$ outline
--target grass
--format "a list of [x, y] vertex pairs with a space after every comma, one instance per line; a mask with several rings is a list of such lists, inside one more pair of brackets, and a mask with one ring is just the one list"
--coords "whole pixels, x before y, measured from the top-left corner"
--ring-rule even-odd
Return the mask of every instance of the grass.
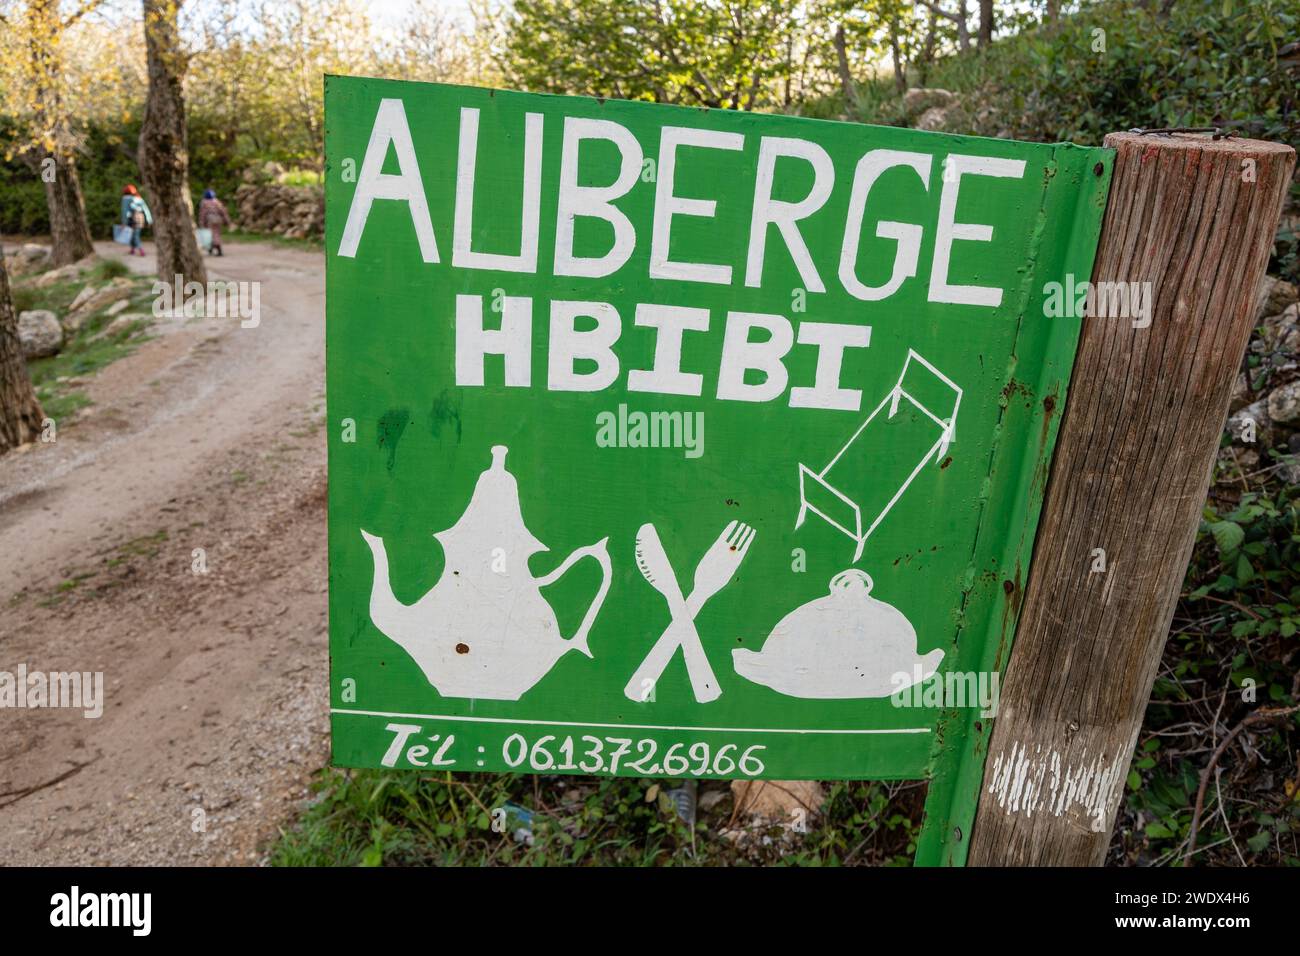
[[[130, 353], [145, 340], [139, 334], [147, 324], [143, 319], [106, 336], [97, 334], [113, 319], [106, 314], [106, 306], [90, 316], [79, 330], [66, 339], [62, 350], [56, 355], [28, 361], [28, 370], [45, 413], [57, 423], [65, 420], [91, 403], [89, 398], [75, 383]], [[100, 285], [131, 274], [125, 262], [106, 258], [81, 272], [79, 278], [38, 288], [31, 282], [36, 276], [26, 277], [12, 290], [16, 311], [47, 309], [59, 316], [67, 315], [69, 305], [87, 285]], [[142, 277], [136, 282], [139, 288], [129, 299], [128, 311], [139, 308], [152, 298], [144, 285], [151, 281]]]
[[[809, 819], [804, 833], [776, 825], [748, 831], [740, 841], [721, 835], [732, 813], [731, 794], [723, 781], [704, 782], [700, 794], [714, 792], [723, 798], [700, 810], [694, 829], [679, 819], [664, 791], [672, 782], [614, 778], [446, 773], [440, 775], [370, 771], [326, 770], [313, 783], [318, 799], [272, 848], [270, 862], [278, 866], [540, 865], [831, 865], [860, 862], [881, 865], [909, 865], [913, 855], [923, 786], [857, 782], [830, 784], [823, 814]], [[519, 838], [521, 828], [531, 837], [531, 845]]]
[[114, 568], [134, 557], [141, 557], [154, 558], [159, 554], [162, 544], [168, 540], [168, 533], [164, 528], [152, 534], [139, 537], [126, 542], [116, 548], [116, 553], [106, 561], [107, 567]]
[[264, 242], [276, 245], [312, 252], [323, 253], [325, 248], [323, 237], [313, 238], [288, 238], [277, 234], [243, 230], [235, 230], [231, 229], [226, 231], [225, 236], [240, 242]]
[[54, 592], [38, 602], [38, 606], [45, 608], [53, 608], [62, 603], [63, 599], [76, 589], [86, 580], [94, 576], [94, 572], [88, 572], [75, 575], [60, 582], [56, 587]]
[[[162, 547], [168, 540], [168, 533], [164, 528], [153, 533], [129, 540], [117, 546], [112, 555], [103, 562], [104, 570], [111, 571], [137, 558], [154, 559], [161, 553]], [[68, 598], [73, 597], [74, 593], [87, 594], [82, 585], [101, 575], [99, 569], [70, 574], [55, 587], [53, 591], [37, 602], [38, 607], [49, 609], [58, 607]], [[101, 595], [122, 583], [121, 578], [104, 577], [95, 582], [89, 592], [95, 596]], [[20, 591], [10, 599], [10, 603], [16, 605], [26, 598], [26, 591]]]

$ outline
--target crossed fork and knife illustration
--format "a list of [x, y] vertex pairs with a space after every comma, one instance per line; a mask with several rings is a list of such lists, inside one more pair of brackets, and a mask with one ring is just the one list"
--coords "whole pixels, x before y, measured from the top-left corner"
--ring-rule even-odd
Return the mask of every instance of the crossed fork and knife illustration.
[[707, 703], [721, 696], [721, 688], [704, 652], [694, 620], [706, 603], [729, 582], [738, 569], [755, 537], [755, 530], [742, 522], [731, 521], [696, 565], [691, 594], [684, 597], [655, 527], [650, 523], [643, 524], [637, 533], [635, 552], [638, 567], [645, 578], [666, 600], [673, 618], [624, 688], [625, 696], [636, 701], [646, 701], [680, 645], [690, 683], [697, 702]]

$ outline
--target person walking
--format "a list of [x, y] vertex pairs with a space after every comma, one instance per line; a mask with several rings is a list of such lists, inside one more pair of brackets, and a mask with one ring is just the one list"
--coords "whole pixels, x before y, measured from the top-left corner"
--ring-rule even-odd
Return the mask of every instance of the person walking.
[[211, 243], [208, 250], [210, 255], [223, 256], [221, 228], [233, 224], [225, 206], [217, 197], [214, 190], [210, 188], [204, 191], [203, 198], [200, 204], [198, 218], [200, 228], [208, 229], [211, 233]]
[[145, 255], [142, 246], [141, 237], [144, 226], [152, 224], [151, 211], [133, 184], [126, 184], [121, 199], [121, 221], [131, 229], [131, 237], [127, 255]]

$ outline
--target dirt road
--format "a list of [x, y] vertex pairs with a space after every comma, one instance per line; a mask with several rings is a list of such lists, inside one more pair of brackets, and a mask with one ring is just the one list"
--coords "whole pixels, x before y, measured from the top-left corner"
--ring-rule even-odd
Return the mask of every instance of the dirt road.
[[[323, 256], [268, 244], [227, 242], [225, 258], [208, 260], [212, 278], [261, 281], [261, 325], [243, 329], [236, 318], [158, 322], [147, 344], [102, 371], [85, 389], [95, 404], [74, 423], [60, 423], [56, 441], [0, 458], [0, 670], [104, 672], [104, 716], [92, 720], [71, 709], [0, 709], [0, 862], [7, 864], [255, 863], [265, 842], [305, 798], [308, 776], [327, 761]], [[153, 255], [127, 261], [136, 271], [153, 272]], [[99, 254], [120, 257], [120, 248], [105, 244]]]

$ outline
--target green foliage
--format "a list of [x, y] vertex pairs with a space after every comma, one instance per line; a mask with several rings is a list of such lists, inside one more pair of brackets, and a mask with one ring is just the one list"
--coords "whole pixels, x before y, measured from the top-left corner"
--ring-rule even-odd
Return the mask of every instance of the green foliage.
[[[115, 123], [92, 120], [87, 123], [83, 144], [77, 155], [77, 164], [91, 236], [96, 239], [110, 239], [112, 225], [120, 220], [120, 202], [123, 189], [127, 183], [135, 184], [148, 201], [135, 158], [135, 149], [139, 133], [139, 118], [125, 123]], [[18, 158], [6, 163], [0, 157], [0, 232], [24, 235], [43, 235], [49, 232], [48, 211], [43, 184], [38, 174]], [[233, 196], [244, 163], [252, 163], [256, 157], [251, 152], [237, 160], [213, 148], [219, 134], [191, 116], [190, 149], [190, 183], [196, 208], [204, 188], [216, 188], [218, 195]], [[0, 141], [5, 137], [6, 120], [0, 115]]]
[[[909, 865], [915, 848], [922, 787], [916, 784], [838, 783], [831, 786], [821, 815], [808, 817], [806, 834], [779, 825], [751, 827], [731, 822], [733, 804], [725, 782], [704, 781], [700, 795], [711, 789], [723, 798], [700, 812], [694, 829], [679, 819], [664, 791], [674, 782], [614, 778], [465, 774], [422, 775], [406, 772], [326, 770], [313, 783], [318, 798], [293, 828], [282, 834], [270, 855], [272, 865], [636, 865], [837, 865], [843, 863]], [[494, 814], [505, 825], [493, 829]]]
[[[958, 101], [945, 112], [943, 127], [948, 131], [1029, 140], [1099, 144], [1108, 132], [1133, 128], [1218, 127], [1243, 135], [1300, 145], [1300, 70], [1279, 58], [1279, 49], [1300, 35], [1300, 2], [1286, 0], [1180, 0], [1169, 9], [1123, 0], [1098, 0], [1051, 24], [1024, 23], [1022, 30], [987, 49], [945, 56], [923, 71], [913, 70], [909, 80], [956, 92]], [[891, 83], [878, 79], [858, 85], [856, 115], [865, 121], [906, 126], [916, 121]], [[1284, 221], [1277, 236], [1271, 270], [1294, 282], [1300, 282], [1300, 243], [1295, 224]], [[807, 108], [812, 115], [832, 115], [843, 110], [842, 100], [832, 97], [830, 102]], [[1293, 202], [1300, 203], [1300, 184], [1292, 188]]]
[[796, 13], [804, 5], [797, 0], [682, 0], [668, 5], [650, 0], [629, 0], [623, 3], [591, 3], [578, 0], [516, 0], [506, 39], [504, 68], [510, 81], [529, 90], [572, 93], [750, 110], [760, 103], [770, 81], [790, 74], [793, 65], [787, 48], [796, 30]]
[[1037, 140], [1067, 140], [1096, 145], [1107, 132], [1131, 128], [1228, 125], [1250, 136], [1295, 141], [1300, 130], [1295, 80], [1278, 58], [1278, 48], [1296, 37], [1300, 19], [1300, 7], [1292, 0], [1181, 0], [1165, 15], [1158, 8], [1119, 0], [1102, 0], [1051, 26], [1037, 25], [978, 54], [948, 58], [935, 66], [931, 83], [959, 92], [978, 92], [978, 96], [956, 120], [968, 132]]
[[[1297, 703], [1296, 659], [1300, 609], [1300, 487], [1284, 477], [1289, 458], [1274, 450], [1278, 463], [1253, 490], [1241, 491], [1243, 477], [1228, 458], [1221, 459], [1210, 501], [1206, 507], [1169, 642], [1146, 714], [1142, 738], [1128, 776], [1128, 793], [1111, 849], [1111, 862], [1164, 864], [1180, 862], [1187, 849], [1198, 785], [1210, 753], [1230, 728], [1265, 707], [1287, 707]], [[1292, 736], [1300, 722], [1294, 715], [1254, 727], [1224, 754], [1207, 788], [1198, 837], [1198, 864], [1300, 866], [1300, 778], [1296, 777]]]
[[[1213, 553], [1201, 546], [1192, 567], [1201, 571], [1205, 582], [1189, 593], [1189, 601], [1200, 601], [1212, 596], [1229, 601], [1241, 616], [1231, 622], [1231, 635], [1238, 638], [1251, 636], [1292, 638], [1300, 627], [1300, 553], [1300, 486], [1288, 485], [1273, 494], [1246, 492], [1231, 511], [1220, 516], [1212, 506], [1207, 506], [1200, 541], [1213, 540]], [[1285, 687], [1271, 685], [1274, 700], [1285, 694]]]

